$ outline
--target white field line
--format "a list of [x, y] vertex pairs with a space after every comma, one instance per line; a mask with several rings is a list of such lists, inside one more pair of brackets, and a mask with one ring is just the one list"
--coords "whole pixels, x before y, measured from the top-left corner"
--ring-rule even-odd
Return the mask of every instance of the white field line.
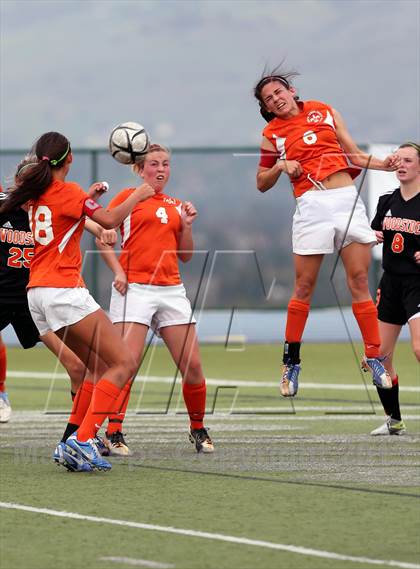
[[248, 546], [259, 547], [269, 549], [285, 551], [292, 553], [309, 556], [336, 560], [375, 565], [379, 565], [404, 569], [420, 569], [420, 564], [409, 563], [393, 560], [384, 560], [352, 556], [321, 550], [297, 546], [239, 537], [216, 533], [204, 532], [196, 530], [176, 528], [169, 526], [164, 526], [107, 518], [86, 515], [70, 512], [28, 506], [14, 503], [0, 502], [0, 508], [17, 510], [46, 515], [58, 517], [133, 528], [137, 529], [154, 531], [225, 542]]
[[[351, 414], [315, 415], [288, 414], [280, 412], [278, 408], [269, 407], [256, 409], [246, 408], [247, 413], [242, 415], [229, 414], [223, 415], [220, 413], [213, 415], [207, 415], [207, 421], [212, 429], [214, 426], [213, 417], [218, 419], [222, 415], [224, 420], [235, 421], [301, 421], [338, 421], [342, 420], [349, 421], [379, 421], [383, 420], [383, 414], [367, 414], [355, 415]], [[48, 415], [43, 412], [25, 411], [13, 411], [11, 422], [1, 427], [5, 429], [14, 427], [17, 423], [29, 423], [38, 420], [44, 423], [47, 419], [50, 425], [57, 424], [62, 425], [66, 415]], [[126, 417], [126, 421], [129, 425], [153, 422], [162, 422], [163, 418], [171, 420], [165, 423], [165, 428], [170, 424], [186, 423], [186, 415], [181, 416], [170, 412], [164, 415], [162, 414], [154, 414], [140, 415], [127, 413]], [[420, 414], [404, 414], [404, 420], [411, 420], [415, 421], [420, 419]], [[260, 415], [258, 411], [270, 412], [273, 414], [267, 415]]]
[[146, 560], [124, 557], [102, 557], [98, 559], [101, 561], [107, 561], [134, 566], [138, 566], [145, 567], [149, 569], [173, 569], [175, 566], [172, 564], [163, 563]]
[[[231, 380], [212, 378], [207, 378], [206, 383], [211, 386], [228, 387], [251, 387], [278, 388], [279, 382], [249, 380]], [[356, 391], [363, 391], [367, 388], [361, 383], [353, 384], [319, 383], [307, 382], [303, 382], [299, 384], [301, 389], [343, 390]], [[68, 380], [68, 375], [64, 373], [39, 372], [8, 371], [8, 377], [23, 378], [52, 379], [64, 379]], [[171, 376], [146, 376], [136, 375], [136, 381], [142, 381], [146, 383], [172, 384], [175, 378]], [[400, 385], [399, 390], [403, 392], [420, 392], [420, 386], [406, 386]], [[374, 386], [369, 383], [368, 387], [374, 390]], [[176, 383], [180, 383], [179, 377]]]

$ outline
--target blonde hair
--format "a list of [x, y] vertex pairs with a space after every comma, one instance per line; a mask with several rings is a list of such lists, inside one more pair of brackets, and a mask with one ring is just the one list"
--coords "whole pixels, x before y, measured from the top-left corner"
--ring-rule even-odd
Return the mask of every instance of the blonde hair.
[[154, 152], [164, 152], [171, 156], [171, 151], [166, 147], [160, 144], [154, 143], [150, 144], [149, 148], [146, 154], [145, 154], [132, 166], [132, 170], [134, 174], [138, 174], [143, 168], [147, 156]]

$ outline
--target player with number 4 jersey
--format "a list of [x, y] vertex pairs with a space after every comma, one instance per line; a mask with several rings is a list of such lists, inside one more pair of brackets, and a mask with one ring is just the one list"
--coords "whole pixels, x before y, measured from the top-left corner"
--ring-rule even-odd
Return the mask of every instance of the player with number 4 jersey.
[[283, 171], [289, 176], [296, 199], [292, 238], [296, 278], [294, 291], [288, 307], [282, 374], [280, 389], [282, 395], [288, 397], [296, 395], [300, 370], [300, 347], [314, 289], [324, 255], [339, 251], [346, 273], [347, 281], [352, 298], [352, 308], [363, 338], [365, 349], [363, 368], [372, 373], [373, 382], [382, 388], [391, 388], [391, 382], [380, 353], [380, 342], [376, 308], [368, 290], [368, 271], [371, 255], [370, 250], [376, 239], [369, 225], [364, 206], [353, 183], [353, 179], [362, 168], [396, 170], [400, 161], [397, 156], [391, 156], [382, 161], [363, 153], [352, 139], [340, 114], [329, 105], [318, 101], [300, 101], [290, 79], [297, 73], [274, 70], [272, 74], [262, 77], [253, 90], [259, 105], [261, 114], [268, 123], [263, 130], [260, 164], [257, 173], [258, 191], [265, 192], [273, 187]]
[[[156, 193], [151, 198], [138, 204], [120, 226], [122, 245], [122, 250], [119, 261], [129, 283], [138, 283], [161, 286], [172, 286], [181, 284], [177, 255], [178, 245], [178, 236], [181, 229], [181, 214], [182, 202], [176, 198], [170, 197], [162, 193]], [[108, 205], [111, 209], [124, 202], [134, 189], [127, 188], [119, 193]]]
[[401, 160], [401, 164], [396, 174], [401, 186], [390, 193], [382, 195], [379, 199], [376, 213], [371, 225], [375, 232], [379, 243], [383, 243], [382, 264], [384, 271], [378, 287], [377, 300], [379, 324], [382, 342], [381, 349], [387, 356], [385, 365], [391, 377], [393, 388], [389, 391], [377, 390], [386, 415], [385, 423], [371, 432], [372, 436], [393, 434], [400, 435], [405, 433], [406, 429], [401, 417], [399, 402], [399, 379], [393, 364], [393, 354], [402, 326], [408, 323], [414, 354], [420, 363], [420, 146], [412, 141], [400, 146], [397, 152]]
[[[191, 202], [182, 202], [163, 193], [170, 176], [170, 155], [166, 147], [153, 143], [143, 160], [133, 166], [133, 171], [154, 188], [155, 194], [147, 200], [136, 205], [120, 226], [122, 251], [118, 259], [113, 249], [97, 243], [104, 259], [115, 275], [110, 304], [110, 317], [130, 348], [136, 368], [140, 366], [147, 333], [150, 327], [162, 337], [182, 375], [182, 391], [190, 419], [190, 439], [198, 452], [211, 453], [214, 449], [213, 444], [203, 423], [206, 399], [206, 385], [201, 366], [198, 342], [192, 310], [179, 274], [178, 261], [188, 262], [193, 256], [192, 224], [198, 214]], [[112, 454], [130, 454], [122, 434], [122, 423], [128, 403], [130, 388], [127, 383], [125, 396], [121, 395], [119, 412], [110, 418], [105, 441]], [[125, 189], [111, 201], [110, 208], [119, 207], [129, 198], [134, 189]]]

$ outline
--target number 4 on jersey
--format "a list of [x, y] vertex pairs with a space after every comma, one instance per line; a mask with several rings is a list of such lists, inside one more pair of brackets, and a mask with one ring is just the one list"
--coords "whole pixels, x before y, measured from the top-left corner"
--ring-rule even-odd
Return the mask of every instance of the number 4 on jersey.
[[166, 224], [168, 223], [168, 215], [165, 208], [163, 207], [159, 207], [156, 211], [156, 215], [161, 221], [161, 223]]

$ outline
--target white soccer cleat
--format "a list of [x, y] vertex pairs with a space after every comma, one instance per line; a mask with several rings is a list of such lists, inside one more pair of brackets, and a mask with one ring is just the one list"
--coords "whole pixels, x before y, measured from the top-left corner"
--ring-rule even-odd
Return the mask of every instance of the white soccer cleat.
[[12, 411], [10, 403], [8, 396], [6, 392], [0, 392], [0, 423], [7, 423], [10, 419]]
[[391, 418], [392, 417], [387, 417], [385, 423], [379, 427], [370, 432], [370, 436], [375, 436], [402, 435], [406, 433], [406, 427], [403, 421], [399, 421]]
[[107, 432], [103, 438], [103, 444], [107, 447], [109, 451], [109, 455], [114, 456], [131, 456], [132, 453], [127, 444], [125, 440], [122, 432], [118, 431], [108, 435]]
[[214, 445], [212, 440], [208, 434], [207, 428], [203, 428], [199, 429], [190, 429], [189, 438], [190, 442], [195, 445], [195, 447], [198, 453], [202, 452], [205, 453], [214, 453]]

